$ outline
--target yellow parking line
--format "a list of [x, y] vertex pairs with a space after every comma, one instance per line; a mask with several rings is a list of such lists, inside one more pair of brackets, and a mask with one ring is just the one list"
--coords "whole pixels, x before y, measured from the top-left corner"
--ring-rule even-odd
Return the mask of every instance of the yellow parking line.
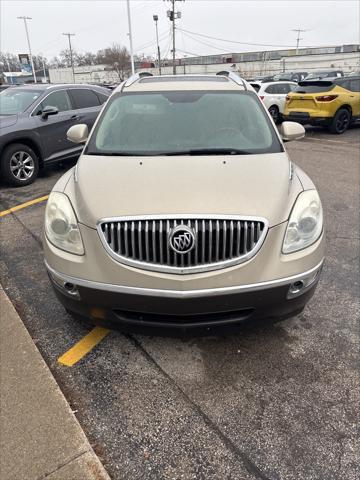
[[80, 360], [96, 346], [110, 331], [108, 329], [100, 327], [96, 327], [92, 330], [84, 337], [66, 352], [61, 356], [59, 357], [58, 362], [59, 363], [66, 366], [72, 366]]
[[2, 217], [9, 214], [17, 211], [32, 205], [45, 201], [48, 199], [49, 195], [45, 195], [47, 196], [40, 197], [36, 199], [29, 201], [6, 210], [0, 212], [0, 217]]

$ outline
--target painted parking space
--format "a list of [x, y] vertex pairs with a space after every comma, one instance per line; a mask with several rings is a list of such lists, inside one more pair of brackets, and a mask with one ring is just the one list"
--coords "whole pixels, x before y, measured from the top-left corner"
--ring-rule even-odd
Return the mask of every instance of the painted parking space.
[[3, 217], [10, 214], [18, 211], [36, 204], [44, 202], [48, 199], [49, 195], [45, 195], [45, 196], [40, 197], [21, 204], [17, 205], [6, 210], [0, 211], [0, 217]]
[[100, 327], [95, 327], [86, 335], [67, 351], [58, 358], [58, 363], [70, 367], [74, 365], [78, 362], [94, 348], [110, 333], [111, 330]]
[[[318, 291], [303, 316], [272, 327], [264, 326], [227, 337], [192, 338], [184, 339], [124, 335], [117, 331], [105, 334], [73, 320], [57, 301], [46, 275], [39, 238], [43, 220], [45, 201], [2, 217], [0, 240], [0, 280], [54, 375], [113, 479], [134, 478], [193, 478], [200, 475], [207, 479], [314, 478], [355, 479], [357, 466], [352, 460], [356, 439], [353, 425], [358, 415], [355, 405], [357, 338], [356, 312], [357, 300], [359, 229], [357, 219], [358, 197], [358, 148], [344, 149], [344, 144], [331, 142], [324, 148], [327, 132], [315, 131], [310, 135], [318, 140], [288, 143], [286, 147], [293, 160], [307, 172], [315, 182], [322, 196], [327, 224], [327, 258]], [[1, 189], [1, 204], [10, 207], [41, 196], [26, 192], [27, 198], [18, 189]], [[353, 129], [335, 140], [359, 146], [359, 129]], [[41, 192], [50, 191], [60, 172], [41, 180]]]

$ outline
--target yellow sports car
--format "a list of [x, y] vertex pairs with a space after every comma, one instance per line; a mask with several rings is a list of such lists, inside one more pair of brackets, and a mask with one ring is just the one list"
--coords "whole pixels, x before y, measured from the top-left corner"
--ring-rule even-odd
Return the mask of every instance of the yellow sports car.
[[298, 86], [295, 91], [288, 94], [286, 98], [286, 103], [283, 118], [285, 120], [298, 122], [304, 124], [327, 126], [331, 133], [339, 134], [344, 133], [351, 123], [360, 121], [360, 76], [353, 76], [338, 78], [330, 81], [324, 80], [299, 82]]

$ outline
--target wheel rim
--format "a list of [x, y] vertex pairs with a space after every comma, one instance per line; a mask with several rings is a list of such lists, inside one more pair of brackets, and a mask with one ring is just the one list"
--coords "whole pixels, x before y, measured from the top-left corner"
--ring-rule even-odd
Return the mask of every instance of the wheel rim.
[[35, 169], [35, 162], [33, 158], [32, 158], [30, 154], [24, 151], [18, 151], [11, 156], [10, 163], [10, 170], [13, 176], [17, 179], [21, 181], [25, 181], [32, 177]]
[[341, 114], [337, 120], [336, 125], [337, 130], [340, 132], [342, 132], [346, 130], [349, 124], [349, 118], [346, 112], [345, 112]]

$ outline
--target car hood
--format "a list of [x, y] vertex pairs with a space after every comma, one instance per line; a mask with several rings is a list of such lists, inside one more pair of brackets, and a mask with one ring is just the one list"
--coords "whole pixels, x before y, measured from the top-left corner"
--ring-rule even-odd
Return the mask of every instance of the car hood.
[[258, 216], [266, 218], [271, 226], [275, 225], [287, 220], [294, 202], [302, 187], [296, 175], [290, 180], [290, 163], [286, 153], [276, 154], [227, 156], [109, 157], [83, 155], [78, 162], [75, 179], [68, 183], [65, 189], [73, 204], [79, 221], [90, 227], [95, 228], [98, 221], [104, 218], [137, 215], [202, 214]]
[[15, 113], [14, 115], [0, 115], [0, 128], [4, 128], [9, 127], [17, 123], [18, 117]]

